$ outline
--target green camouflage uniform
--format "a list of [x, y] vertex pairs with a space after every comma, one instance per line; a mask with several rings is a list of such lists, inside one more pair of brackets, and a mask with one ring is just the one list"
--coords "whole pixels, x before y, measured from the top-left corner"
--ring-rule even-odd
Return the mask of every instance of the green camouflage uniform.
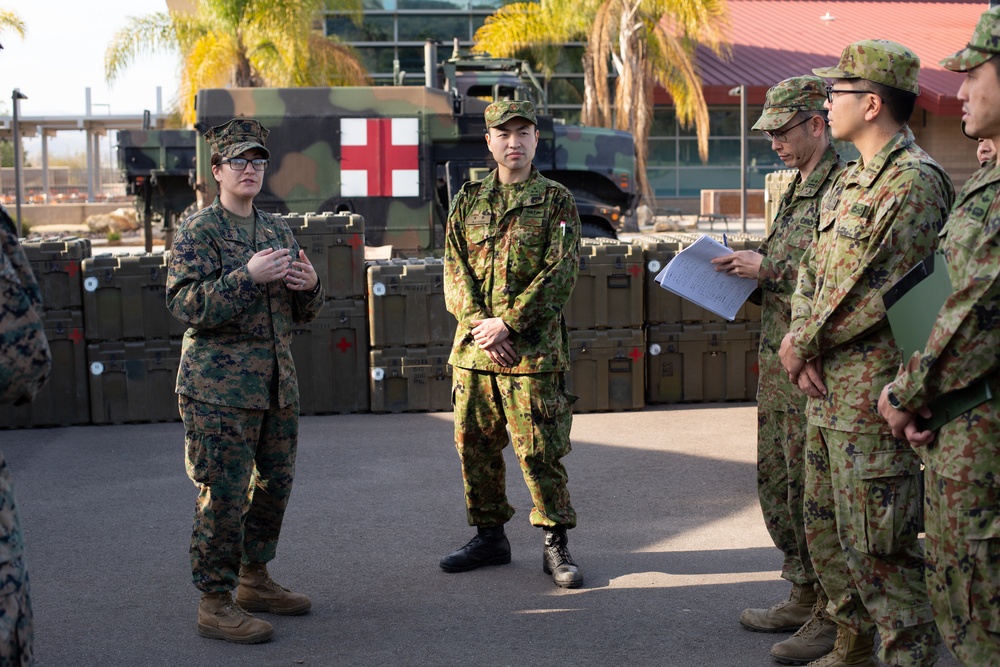
[[[255, 285], [246, 264], [258, 250], [289, 248], [296, 259], [300, 248], [284, 220], [256, 209], [256, 239], [229, 219], [217, 197], [213, 204], [180, 224], [171, 253], [167, 284], [167, 305], [173, 315], [191, 327], [185, 333], [176, 387], [186, 434], [186, 469], [199, 490], [191, 546], [192, 573], [195, 586], [204, 593], [228, 591], [236, 587], [240, 563], [265, 563], [274, 558], [285, 508], [292, 488], [298, 429], [298, 386], [290, 346], [292, 324], [314, 320], [324, 302], [321, 286], [315, 294], [288, 290], [282, 281]], [[246, 142], [234, 141], [228, 152], [235, 155], [249, 149]]]
[[[881, 388], [894, 377], [901, 357], [885, 318], [882, 296], [911, 267], [934, 250], [938, 233], [955, 196], [948, 175], [915, 143], [910, 129], [904, 126], [868, 163], [852, 162], [839, 176], [823, 199], [817, 238], [803, 259], [792, 304], [793, 347], [800, 358], [821, 357], [827, 396], [809, 399], [805, 515], [809, 551], [837, 623], [863, 635], [877, 628], [881, 636], [880, 657], [891, 665], [929, 665], [936, 661], [937, 634], [924, 582], [923, 552], [917, 537], [922, 529], [920, 459], [905, 440], [896, 440], [876, 410]], [[898, 44], [871, 40], [848, 46], [838, 68], [814, 70], [817, 75], [843, 79], [847, 72], [915, 93], [919, 60]]]
[[[461, 458], [469, 524], [487, 527], [505, 524], [515, 512], [506, 499], [502, 450], [508, 443], [507, 426], [534, 504], [530, 519], [535, 526], [576, 525], [576, 518], [567, 489], [567, 475], [560, 459], [570, 451], [571, 399], [565, 392], [564, 374], [569, 368], [568, 336], [561, 311], [570, 297], [579, 271], [580, 222], [574, 199], [566, 187], [542, 177], [533, 166], [528, 180], [507, 186], [498, 182], [496, 169], [480, 183], [467, 183], [452, 202], [446, 239], [445, 262], [445, 295], [447, 307], [459, 322], [450, 361], [454, 370], [455, 444]], [[473, 339], [471, 320], [501, 317], [510, 331], [510, 341], [520, 358], [512, 367], [502, 367], [491, 362]]]
[[[1000, 355], [1000, 171], [995, 160], [969, 178], [941, 234], [940, 250], [945, 256], [954, 292], [940, 311], [925, 351], [913, 355], [890, 389], [903, 406], [915, 410], [937, 396], [961, 389], [986, 378], [995, 398], [959, 416], [941, 428], [934, 442], [918, 449], [926, 468], [926, 519], [927, 583], [937, 623], [948, 649], [965, 665], [999, 664], [1000, 658]], [[965, 49], [940, 63], [950, 70], [968, 71], [1000, 52], [1000, 9], [994, 8], [983, 15], [969, 44], [976, 49]], [[982, 74], [994, 78], [992, 70]]]
[[[47, 380], [52, 360], [41, 323], [41, 293], [24, 252], [18, 243], [14, 223], [0, 205], [0, 337], [0, 404], [20, 403], [30, 400]], [[23, 539], [10, 470], [0, 453], [0, 667], [28, 667], [33, 664], [33, 621], [28, 573], [23, 558]]]
[[0, 404], [22, 404], [31, 401], [48, 379], [51, 368], [51, 354], [44, 332], [42, 317], [42, 294], [32, 271], [28, 260], [18, 242], [15, 224], [0, 205]]
[[[775, 545], [783, 554], [782, 577], [794, 584], [811, 586], [818, 581], [808, 553], [803, 519], [804, 449], [806, 430], [805, 395], [789, 381], [778, 356], [781, 341], [789, 329], [791, 308], [790, 299], [795, 289], [797, 272], [802, 255], [812, 241], [819, 218], [820, 203], [825, 192], [844, 165], [831, 144], [805, 181], [799, 172], [783, 194], [767, 238], [758, 250], [762, 257], [758, 278], [762, 299], [761, 340], [759, 350], [757, 477], [758, 496], [767, 528]], [[806, 75], [785, 80], [768, 90], [764, 111], [752, 129], [774, 132], [795, 120], [798, 113], [823, 110], [826, 99], [823, 79]]]

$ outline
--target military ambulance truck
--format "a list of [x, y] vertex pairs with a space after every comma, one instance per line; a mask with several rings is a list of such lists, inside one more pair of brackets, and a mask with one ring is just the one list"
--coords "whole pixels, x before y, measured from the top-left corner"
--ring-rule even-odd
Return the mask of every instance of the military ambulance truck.
[[[261, 88], [205, 89], [196, 98], [197, 131], [189, 134], [197, 144], [195, 193], [198, 207], [209, 205], [217, 193], [210, 167], [210, 151], [201, 133], [234, 117], [254, 117], [270, 130], [266, 143], [272, 157], [261, 192], [254, 201], [261, 209], [275, 213], [352, 212], [364, 216], [366, 245], [391, 246], [396, 256], [419, 256], [441, 251], [449, 202], [466, 181], [482, 179], [495, 165], [485, 143], [484, 109], [494, 99], [532, 99], [540, 109], [545, 109], [540, 87], [522, 61], [456, 56], [429, 70], [423, 86], [408, 85], [322, 88]], [[612, 237], [635, 217], [634, 140], [629, 133], [606, 129], [566, 125], [545, 113], [538, 115], [539, 143], [534, 163], [542, 173], [574, 191], [585, 235]], [[437, 61], [433, 44], [424, 49], [428, 63]]]

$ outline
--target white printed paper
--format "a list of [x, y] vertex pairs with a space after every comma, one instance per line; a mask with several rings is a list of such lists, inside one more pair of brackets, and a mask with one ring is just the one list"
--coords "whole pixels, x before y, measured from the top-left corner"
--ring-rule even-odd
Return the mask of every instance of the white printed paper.
[[734, 320], [740, 308], [757, 286], [757, 280], [740, 277], [716, 270], [710, 260], [734, 252], [730, 248], [703, 234], [691, 245], [680, 251], [654, 279], [660, 286], [730, 321]]

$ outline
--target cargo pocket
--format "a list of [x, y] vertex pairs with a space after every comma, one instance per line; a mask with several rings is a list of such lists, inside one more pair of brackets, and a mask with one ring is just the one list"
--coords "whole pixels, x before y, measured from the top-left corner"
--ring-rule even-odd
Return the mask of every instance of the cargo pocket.
[[182, 397], [181, 415], [185, 430], [186, 466], [187, 475], [196, 483], [209, 485], [219, 478], [223, 467], [220, 458], [222, 454], [221, 440], [222, 426], [222, 414], [212, 405]]
[[539, 421], [541, 434], [544, 439], [544, 450], [541, 454], [545, 460], [560, 459], [571, 451], [570, 433], [571, 425], [571, 396], [560, 390], [540, 402], [536, 409], [541, 413], [542, 417]]
[[960, 510], [960, 519], [966, 526], [967, 547], [969, 551], [969, 565], [971, 569], [968, 594], [970, 619], [993, 633], [1000, 633], [1000, 608], [996, 605], [1000, 597], [1000, 578], [996, 575], [1000, 567], [1000, 509], [995, 508], [972, 510]]
[[852, 517], [858, 542], [855, 547], [865, 553], [878, 556], [894, 553], [900, 546], [914, 542], [922, 528], [922, 475], [919, 456], [911, 449], [903, 450], [882, 451], [854, 456], [858, 495], [856, 507], [860, 516]]

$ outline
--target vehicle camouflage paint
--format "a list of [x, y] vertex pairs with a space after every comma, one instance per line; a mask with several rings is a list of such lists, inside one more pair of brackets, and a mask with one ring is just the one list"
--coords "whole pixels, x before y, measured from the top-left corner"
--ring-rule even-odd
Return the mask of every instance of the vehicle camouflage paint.
[[[209, 148], [200, 134], [235, 117], [254, 117], [270, 130], [266, 143], [272, 157], [262, 190], [254, 202], [265, 211], [294, 213], [351, 211], [365, 217], [366, 244], [373, 246], [391, 245], [398, 256], [428, 254], [441, 249], [449, 202], [467, 180], [479, 180], [496, 166], [483, 139], [486, 131], [483, 113], [490, 100], [506, 97], [517, 99], [538, 98], [533, 93], [540, 90], [530, 73], [501, 68], [489, 69], [492, 63], [520, 63], [512, 60], [455, 57], [436, 68], [438, 80], [423, 86], [390, 86], [319, 88], [248, 88], [200, 90], [196, 103], [198, 138], [196, 186], [199, 206], [208, 205], [216, 194], [216, 184], [211, 174]], [[585, 234], [611, 236], [634, 214], [634, 140], [629, 133], [606, 129], [564, 125], [549, 115], [538, 115], [540, 138], [534, 163], [545, 175], [569, 187], [576, 196]]]

